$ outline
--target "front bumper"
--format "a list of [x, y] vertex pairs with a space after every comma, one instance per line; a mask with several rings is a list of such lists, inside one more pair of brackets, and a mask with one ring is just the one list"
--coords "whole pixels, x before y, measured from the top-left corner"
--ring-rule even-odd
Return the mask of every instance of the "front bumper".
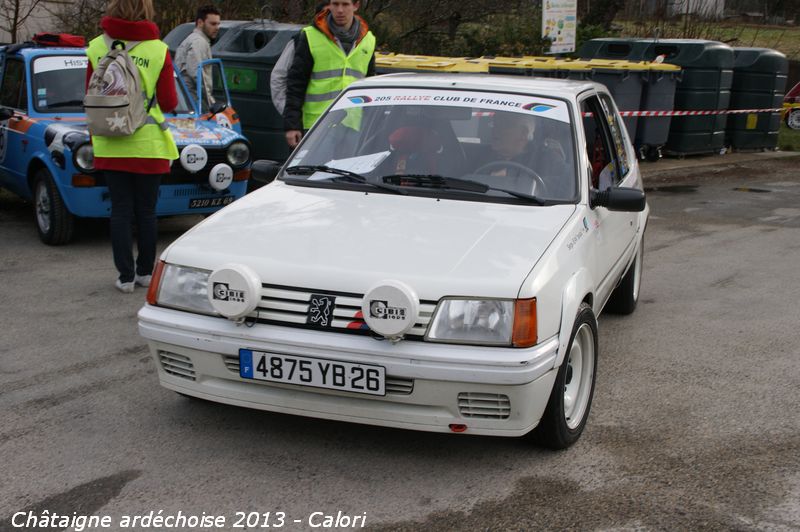
[[[244, 326], [228, 320], [145, 305], [138, 314], [140, 334], [147, 339], [163, 386], [178, 392], [222, 403], [296, 415], [434, 432], [451, 432], [450, 424], [467, 425], [466, 433], [479, 435], [520, 436], [536, 427], [547, 404], [555, 378], [558, 340], [556, 336], [528, 349], [465, 346], [406, 341], [395, 344], [363, 336], [268, 325]], [[380, 365], [387, 370], [387, 395], [377, 396], [244, 379], [238, 374], [238, 355], [240, 347], [274, 353]], [[400, 384], [389, 389], [389, 381]]]

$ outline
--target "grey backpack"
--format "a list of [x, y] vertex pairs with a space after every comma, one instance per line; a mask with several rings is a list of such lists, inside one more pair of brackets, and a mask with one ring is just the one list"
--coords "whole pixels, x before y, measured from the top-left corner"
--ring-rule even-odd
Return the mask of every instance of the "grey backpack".
[[131, 41], [126, 44], [118, 40], [113, 40], [105, 33], [104, 38], [109, 51], [99, 61], [91, 76], [84, 100], [84, 105], [89, 132], [93, 135], [111, 137], [129, 136], [148, 121], [148, 113], [155, 98], [155, 93], [148, 104], [138, 68], [128, 55], [140, 42]]

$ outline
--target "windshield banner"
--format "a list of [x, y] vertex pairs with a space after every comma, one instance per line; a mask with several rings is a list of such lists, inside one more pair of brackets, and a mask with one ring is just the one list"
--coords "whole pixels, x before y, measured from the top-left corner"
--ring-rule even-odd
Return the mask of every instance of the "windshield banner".
[[88, 58], [84, 56], [49, 56], [47, 57], [41, 57], [36, 59], [33, 66], [34, 74], [36, 74], [67, 69], [77, 69], [75, 68], [86, 69], [88, 66]]
[[395, 88], [370, 88], [347, 91], [334, 105], [332, 110], [349, 109], [379, 106], [416, 105], [467, 107], [479, 111], [508, 111], [523, 114], [533, 114], [562, 122], [569, 123], [569, 115], [566, 103], [562, 101], [527, 95], [483, 92], [464, 90], [411, 89]]

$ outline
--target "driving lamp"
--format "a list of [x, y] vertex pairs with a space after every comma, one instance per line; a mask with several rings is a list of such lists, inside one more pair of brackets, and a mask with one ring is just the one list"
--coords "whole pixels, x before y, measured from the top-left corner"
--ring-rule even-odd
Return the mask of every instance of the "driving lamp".
[[207, 294], [209, 271], [185, 267], [161, 262], [153, 276], [158, 285], [152, 294], [148, 294], [148, 303], [203, 314], [218, 315], [212, 307], [208, 299]]

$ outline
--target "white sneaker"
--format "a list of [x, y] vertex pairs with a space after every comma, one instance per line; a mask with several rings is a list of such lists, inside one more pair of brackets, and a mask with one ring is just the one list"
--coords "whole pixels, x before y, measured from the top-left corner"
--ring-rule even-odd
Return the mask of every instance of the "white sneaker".
[[145, 287], [149, 287], [150, 283], [151, 283], [152, 275], [145, 275], [143, 276], [135, 275], [134, 283], [139, 285], [140, 286]]
[[121, 282], [118, 278], [115, 282], [115, 287], [120, 291], [124, 293], [133, 293], [135, 284], [133, 281], [129, 282]]

